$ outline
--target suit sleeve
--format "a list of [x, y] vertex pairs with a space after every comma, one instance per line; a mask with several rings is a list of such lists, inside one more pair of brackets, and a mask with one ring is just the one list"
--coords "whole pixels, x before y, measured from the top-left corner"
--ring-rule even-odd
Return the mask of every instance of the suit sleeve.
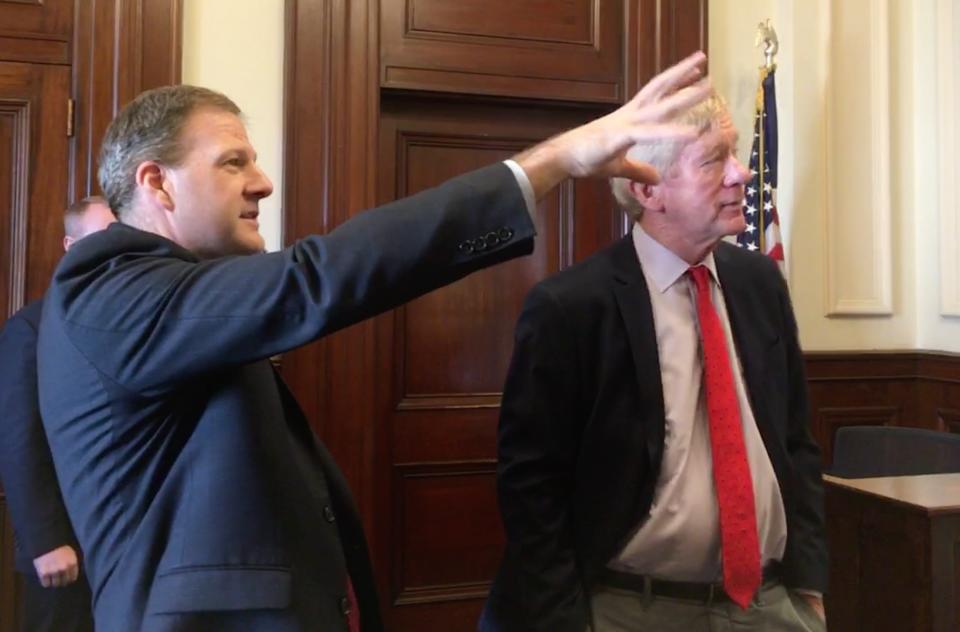
[[37, 389], [36, 354], [36, 331], [23, 319], [13, 316], [0, 332], [0, 443], [0, 472], [13, 523], [24, 551], [32, 559], [63, 545], [73, 543], [73, 534], [60, 493], [48, 444], [39, 413]]
[[99, 371], [124, 388], [139, 393], [159, 392], [193, 375], [265, 358], [291, 349], [410, 300], [482, 268], [532, 251], [535, 231], [519, 187], [508, 167], [501, 163], [454, 179], [436, 188], [356, 216], [328, 234], [308, 237], [277, 253], [217, 259], [198, 263], [167, 256], [114, 257], [106, 271], [82, 272], [71, 278], [71, 271], [60, 269], [55, 278], [55, 299], [63, 308], [68, 337]]
[[789, 373], [789, 422], [787, 440], [787, 451], [795, 476], [792, 494], [792, 509], [788, 529], [788, 546], [785, 556], [785, 582], [789, 587], [826, 592], [829, 573], [824, 508], [821, 453], [810, 429], [810, 416], [804, 359], [798, 340], [798, 329], [787, 288], [782, 276], [777, 270], [778, 295], [785, 326]]
[[561, 307], [554, 297], [539, 286], [529, 294], [517, 326], [514, 352], [503, 395], [498, 442], [498, 489], [500, 506], [507, 536], [507, 559], [516, 566], [512, 570], [517, 583], [515, 598], [523, 614], [523, 630], [559, 632], [582, 632], [588, 628], [588, 607], [576, 554], [571, 512], [578, 440], [576, 357], [574, 332], [567, 327]]

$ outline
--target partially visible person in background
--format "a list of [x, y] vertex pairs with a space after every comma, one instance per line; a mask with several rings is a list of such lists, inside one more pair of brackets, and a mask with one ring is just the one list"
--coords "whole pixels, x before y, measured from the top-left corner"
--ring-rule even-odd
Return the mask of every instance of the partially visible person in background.
[[[36, 355], [37, 334], [42, 308], [42, 298], [26, 306], [10, 317], [0, 331], [0, 472], [15, 531], [15, 567], [24, 577], [24, 608], [23, 631], [28, 632], [85, 632], [93, 630], [90, 589], [81, 567], [81, 556], [59, 489], [48, 444], [40, 416], [37, 386]], [[91, 196], [71, 205], [65, 212], [63, 246], [66, 251], [77, 241], [115, 221], [115, 217], [103, 197]]]

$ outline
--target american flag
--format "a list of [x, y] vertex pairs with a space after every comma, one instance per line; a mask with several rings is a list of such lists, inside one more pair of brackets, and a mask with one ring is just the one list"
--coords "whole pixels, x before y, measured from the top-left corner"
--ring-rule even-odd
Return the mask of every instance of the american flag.
[[745, 189], [744, 211], [747, 224], [746, 230], [737, 236], [737, 244], [750, 250], [763, 252], [778, 262], [782, 271], [784, 259], [783, 245], [781, 241], [779, 219], [776, 207], [777, 165], [777, 119], [775, 89], [775, 69], [760, 68], [760, 84], [757, 94], [754, 133], [749, 162], [751, 178]]

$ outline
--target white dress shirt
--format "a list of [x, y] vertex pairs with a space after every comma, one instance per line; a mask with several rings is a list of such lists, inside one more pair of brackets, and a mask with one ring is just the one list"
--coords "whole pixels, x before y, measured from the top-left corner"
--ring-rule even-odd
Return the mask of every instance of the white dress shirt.
[[[612, 569], [675, 581], [713, 582], [722, 580], [718, 505], [713, 481], [711, 449], [704, 388], [702, 383], [703, 365], [693, 282], [686, 273], [690, 265], [648, 235], [635, 222], [633, 239], [650, 295], [655, 325], [665, 409], [665, 437], [662, 463], [649, 516], [638, 526], [634, 535], [609, 565]], [[786, 517], [775, 473], [756, 424], [746, 391], [712, 252], [702, 263], [709, 269], [712, 280], [712, 299], [723, 327], [733, 366], [733, 374], [754, 490], [759, 541], [762, 563], [782, 559], [787, 537]]]

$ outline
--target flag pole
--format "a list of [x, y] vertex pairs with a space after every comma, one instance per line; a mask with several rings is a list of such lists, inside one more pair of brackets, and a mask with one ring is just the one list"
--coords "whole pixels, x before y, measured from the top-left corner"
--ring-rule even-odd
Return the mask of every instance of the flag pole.
[[775, 56], [779, 48], [778, 38], [769, 18], [765, 21], [758, 24], [755, 46], [762, 47], [764, 58], [764, 63], [759, 70], [759, 79], [756, 100], [757, 124], [759, 139], [759, 167], [758, 171], [759, 197], [760, 202], [758, 210], [759, 247], [760, 253], [766, 253], [766, 228], [764, 216], [763, 198], [766, 182], [764, 171], [766, 163], [764, 159], [765, 155], [766, 135], [764, 82], [769, 74], [776, 69]]

